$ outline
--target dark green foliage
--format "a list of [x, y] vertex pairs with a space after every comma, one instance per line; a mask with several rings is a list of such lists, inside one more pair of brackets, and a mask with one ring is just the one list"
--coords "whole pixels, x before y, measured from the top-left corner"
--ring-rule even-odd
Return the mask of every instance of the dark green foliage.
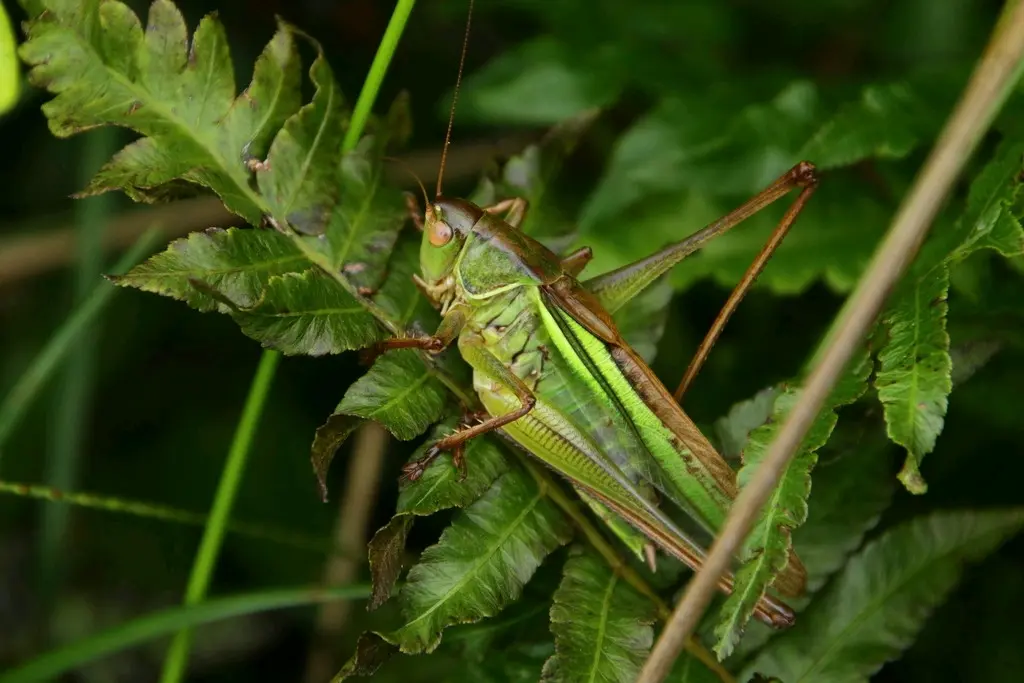
[[611, 683], [629, 683], [634, 680], [653, 641], [654, 608], [648, 599], [638, 594], [607, 566], [606, 562], [583, 549], [575, 548], [565, 567], [562, 582], [554, 595], [551, 611], [552, 632], [555, 636], [556, 654], [545, 663], [542, 681], [553, 683], [567, 683], [575, 681], [587, 681]]
[[504, 473], [481, 497], [459, 514], [442, 535], [439, 542], [424, 552], [419, 563], [411, 569], [400, 596], [406, 623], [389, 637], [405, 652], [431, 651], [440, 643], [442, 629], [452, 624], [471, 622], [494, 615], [519, 596], [523, 587], [546, 556], [571, 537], [571, 528], [567, 520], [526, 473], [517, 469]]
[[[826, 170], [820, 188], [715, 352], [685, 405], [706, 425], [745, 395], [714, 427], [721, 449], [748, 483], [800, 392], [800, 367], [843, 294], [851, 290], [962, 86], [979, 44], [969, 42], [950, 68], [878, 70], [863, 63], [827, 78], [805, 67], [818, 61], [793, 51], [818, 19], [874, 35], [875, 22], [906, 27], [890, 17], [858, 17], [853, 3], [825, 2], [813, 9], [788, 0], [772, 10], [793, 24], [782, 29], [752, 3], [544, 2], [512, 3], [548, 32], [506, 47], [467, 78], [455, 129], [458, 148], [461, 122], [555, 125], [543, 138], [486, 172], [470, 197], [483, 204], [522, 195], [532, 202], [523, 229], [560, 253], [585, 244], [596, 252], [584, 279], [649, 253], [727, 212], [804, 157]], [[888, 303], [873, 335], [821, 413], [742, 548], [734, 593], [721, 601], [707, 640], [739, 680], [756, 672], [786, 681], [862, 681], [902, 655], [959, 580], [965, 563], [981, 559], [1021, 527], [1021, 508], [982, 511], [990, 486], [1003, 492], [992, 501], [1021, 503], [996, 481], [1019, 441], [1022, 272], [1024, 145], [1013, 122], [1021, 112], [1018, 92], [938, 219], [933, 234]], [[121, 2], [49, 0], [20, 49], [33, 83], [54, 95], [42, 105], [51, 131], [62, 138], [99, 126], [121, 126], [139, 134], [96, 173], [81, 197], [119, 189], [136, 201], [155, 202], [198, 193], [216, 194], [249, 227], [193, 231], [114, 282], [229, 316], [250, 339], [289, 355], [319, 356], [361, 350], [393, 335], [433, 333], [440, 317], [411, 282], [419, 267], [419, 234], [405, 226], [405, 207], [384, 160], [409, 139], [409, 101], [401, 97], [348, 154], [340, 152], [351, 114], [339, 83], [352, 81], [342, 60], [283, 22], [257, 57], [248, 88], [239, 95], [225, 31], [217, 16], [205, 16], [192, 33], [171, 1], [156, 0], [143, 21]], [[400, 483], [397, 502], [384, 496], [374, 518], [387, 521], [368, 546], [373, 608], [383, 607], [338, 678], [404, 666], [398, 652], [454, 661], [452, 681], [631, 681], [651, 646], [660, 606], [632, 580], [635, 558], [617, 542], [602, 551], [602, 531], [581, 534], [568, 489], [492, 436], [468, 443], [465, 480], [445, 453], [417, 481]], [[324, 495], [330, 462], [357, 428], [369, 419], [382, 424], [418, 458], [459, 421], [474, 392], [456, 350], [435, 359], [409, 349], [379, 355], [371, 367], [317, 375], [323, 410], [342, 398], [312, 440], [312, 465]], [[707, 283], [732, 286], [782, 213], [776, 205], [711, 244], [614, 314], [623, 335], [672, 387], [702, 331]], [[755, 602], [783, 569], [794, 547], [808, 570], [808, 595], [794, 602], [798, 626], [779, 636], [748, 622]], [[749, 35], [781, 31], [784, 57], [744, 58], [742, 74], [709, 55], [737, 51]], [[691, 652], [678, 661], [672, 682], [721, 680]], [[987, 475], [963, 496], [951, 468], [970, 456]], [[663, 558], [653, 584], [671, 602], [675, 568]], [[924, 494], [933, 461], [940, 494], [905, 502], [897, 483]], [[940, 458], [947, 423], [954, 424], [963, 385], [959, 432]], [[429, 75], [432, 96], [451, 85], [449, 75]], [[417, 536], [435, 527], [433, 514], [445, 530], [425, 542]], [[897, 480], [892, 457], [899, 450], [907, 457]], [[299, 47], [313, 56], [305, 81]], [[439, 681], [425, 662], [419, 677]]]
[[[396, 513], [389, 523], [375, 534], [368, 549], [370, 567], [373, 577], [373, 595], [370, 608], [378, 606], [388, 598], [402, 568], [406, 540], [415, 516], [427, 516], [451, 507], [465, 507], [481, 496], [497, 478], [509, 469], [506, 457], [490, 438], [472, 440], [466, 447], [465, 457], [472, 462], [465, 479], [461, 479], [449, 453], [442, 454], [437, 464], [426, 471], [421, 478], [413, 482], [405, 482], [399, 496]], [[426, 450], [425, 445], [413, 453], [412, 460], [423, 457]], [[434, 436], [439, 436], [442, 430], [437, 429]]]
[[979, 249], [992, 249], [1006, 256], [1019, 255], [1024, 249], [1024, 232], [1019, 221], [1024, 209], [1016, 204], [1024, 170], [1024, 143], [1005, 141], [998, 150], [995, 157], [979, 174], [971, 186], [965, 211], [954, 228], [945, 234], [937, 233], [925, 247], [924, 254], [915, 264], [909, 279], [898, 292], [884, 320], [890, 340], [879, 353], [880, 366], [875, 384], [884, 407], [888, 432], [890, 439], [907, 449], [907, 458], [899, 478], [911, 492], [923, 493], [927, 488], [919, 469], [922, 458], [932, 450], [942, 429], [952, 385], [952, 361], [950, 355], [950, 339], [946, 329], [950, 267]]
[[888, 661], [898, 656], [912, 641], [930, 612], [942, 601], [960, 577], [964, 563], [981, 558], [1008, 536], [1016, 533], [1024, 522], [1024, 512], [1018, 511], [945, 512], [918, 519], [891, 530], [868, 545], [852, 559], [830, 588], [808, 609], [801, 624], [775, 640], [755, 659], [752, 668], [790, 682], [827, 680], [846, 681], [864, 680]]
[[[722, 659], [729, 655], [740, 637], [758, 598], [789, 561], [792, 530], [802, 525], [808, 516], [807, 500], [811, 489], [811, 472], [817, 460], [817, 450], [827, 442], [838, 420], [835, 410], [856, 400], [865, 392], [870, 365], [865, 354], [852, 362], [846, 376], [842, 379], [809, 431], [796, 455], [791, 461], [746, 539], [740, 557], [744, 564], [736, 576], [736, 587], [722, 607], [719, 624], [715, 631], [718, 641], [716, 651]], [[800, 391], [785, 387], [776, 399], [769, 421], [751, 432], [743, 453], [743, 464], [738, 474], [738, 481], [742, 487], [751, 479], [775, 437], [783, 420], [797, 399]]]
[[432, 375], [414, 350], [398, 350], [389, 352], [378, 359], [366, 375], [351, 386], [337, 407], [336, 412], [353, 415], [378, 421], [385, 426], [398, 438], [407, 440], [419, 435], [440, 417], [445, 398], [444, 388]]
[[[300, 272], [308, 265], [307, 260], [285, 235], [272, 231], [230, 229], [212, 229], [194, 233], [171, 243], [165, 252], [154, 256], [125, 275], [109, 277], [114, 283], [180, 299], [202, 312], [216, 310], [227, 313], [239, 308], [249, 308], [260, 304], [271, 277]], [[199, 282], [205, 287], [196, 287]]]

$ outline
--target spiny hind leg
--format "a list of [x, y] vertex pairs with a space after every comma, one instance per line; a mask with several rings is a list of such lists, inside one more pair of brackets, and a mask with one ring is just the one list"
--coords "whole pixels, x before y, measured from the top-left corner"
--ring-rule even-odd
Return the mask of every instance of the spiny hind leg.
[[[401, 480], [417, 481], [424, 473], [444, 451], [433, 444], [422, 457], [408, 463], [402, 467]], [[463, 481], [466, 477], [468, 472], [465, 457], [465, 441], [451, 448], [452, 458], [452, 463], [459, 472], [459, 482]], [[466, 412], [462, 417], [454, 433], [466, 429], [475, 424], [479, 424], [489, 417], [485, 412]]]
[[756, 280], [819, 184], [819, 176], [813, 164], [805, 161], [799, 163], [779, 178], [767, 188], [719, 221], [713, 230], [724, 232], [794, 189], [801, 189], [798, 197], [786, 211], [768, 240], [732, 292], [697, 349], [674, 394], [674, 398], [679, 402], [708, 357], [711, 349], [721, 334], [734, 311]]
[[475, 421], [477, 424], [465, 424], [452, 433], [434, 443], [422, 458], [406, 466], [403, 471], [406, 478], [416, 480], [443, 451], [452, 451], [456, 466], [460, 468], [461, 477], [465, 477], [464, 444], [469, 440], [500, 428], [526, 415], [536, 405], [536, 398], [532, 391], [475, 337], [460, 341], [460, 349], [465, 360], [478, 372], [500, 387], [512, 392], [520, 403], [519, 407], [503, 415], [471, 414], [467, 423]]

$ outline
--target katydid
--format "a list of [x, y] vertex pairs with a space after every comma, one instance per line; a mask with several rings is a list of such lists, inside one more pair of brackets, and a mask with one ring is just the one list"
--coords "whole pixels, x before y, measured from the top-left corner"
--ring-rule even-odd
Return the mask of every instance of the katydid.
[[[629, 547], [653, 564], [654, 545], [696, 570], [702, 564], [706, 551], [665, 512], [666, 503], [684, 512], [707, 534], [717, 533], [737, 492], [735, 473], [676, 402], [703, 361], [725, 323], [817, 186], [815, 166], [803, 161], [737, 209], [689, 237], [632, 264], [582, 282], [576, 279], [591, 255], [586, 248], [562, 258], [518, 229], [529, 211], [526, 199], [512, 198], [486, 208], [441, 194], [444, 152], [436, 194], [416, 223], [422, 231], [420, 288], [441, 311], [442, 321], [433, 336], [384, 341], [384, 348], [419, 347], [436, 354], [454, 342], [473, 371], [474, 388], [487, 414], [434, 443], [422, 460], [406, 466], [405, 475], [415, 480], [441, 451], [451, 450], [460, 468], [465, 441], [495, 430], [565, 477], [589, 505]], [[729, 299], [698, 352], [674, 398], [620, 334], [610, 315], [701, 245], [798, 187], [800, 194]], [[788, 606], [766, 592], [754, 610], [756, 617], [773, 626], [791, 625], [794, 615]], [[793, 554], [773, 587], [782, 595], [795, 596], [802, 592], [806, 573]], [[723, 591], [731, 590], [733, 578], [727, 575], [719, 584]], [[443, 152], [449, 147], [450, 120]]]

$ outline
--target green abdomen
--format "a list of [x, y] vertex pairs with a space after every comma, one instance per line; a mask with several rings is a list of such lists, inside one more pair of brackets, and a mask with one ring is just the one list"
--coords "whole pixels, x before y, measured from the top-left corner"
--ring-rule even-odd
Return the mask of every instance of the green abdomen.
[[[704, 493], [686, 472], [684, 458], [673, 444], [672, 434], [633, 392], [623, 389], [628, 383], [600, 341], [579, 327], [568, 339], [554, 316], [565, 314], [549, 311], [535, 288], [522, 288], [497, 297], [478, 308], [464, 333], [480, 337], [489, 351], [525, 383], [538, 399], [533, 411], [505, 427], [504, 432], [537, 457], [585, 485], [590, 481], [619, 492], [628, 503], [638, 494], [654, 505], [657, 489], [676, 502], [710, 532], [719, 528], [728, 502], [711, 490]], [[474, 386], [490, 415], [501, 415], [517, 408], [520, 403], [512, 391], [474, 367]], [[611, 462], [634, 488], [633, 493], [621, 488], [607, 472]]]

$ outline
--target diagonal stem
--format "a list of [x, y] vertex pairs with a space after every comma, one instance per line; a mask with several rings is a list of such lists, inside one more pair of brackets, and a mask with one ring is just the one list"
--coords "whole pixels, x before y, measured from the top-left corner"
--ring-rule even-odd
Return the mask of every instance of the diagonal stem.
[[712, 545], [704, 566], [689, 584], [639, 676], [636, 683], [659, 683], [665, 679], [682, 647], [696, 627], [714, 593], [719, 577], [723, 574], [837, 380], [880, 311], [884, 301], [916, 253], [950, 188], [1020, 75], [1024, 62], [1024, 0], [1010, 0], [976, 69], [957, 106], [896, 217], [891, 228], [828, 335], [823, 351], [815, 357], [806, 385], [751, 482], [741, 490], [716, 541]]
[[[280, 356], [277, 352], [269, 351], [263, 353], [251, 386], [216, 492], [212, 510], [194, 561], [184, 600], [184, 605], [194, 605], [202, 602], [206, 594], [227, 528], [230, 515], [256, 430]], [[161, 679], [165, 683], [181, 680], [187, 663], [193, 635], [192, 630], [182, 630], [175, 637], [165, 659]]]
[[[50, 486], [60, 489], [74, 488], [77, 482], [84, 450], [84, 428], [90, 412], [95, 375], [100, 313], [95, 319], [80, 331], [78, 342], [70, 348], [52, 412], [52, 429], [47, 440], [46, 481]], [[84, 200], [77, 205], [76, 237], [77, 257], [74, 287], [75, 304], [80, 305], [88, 299], [95, 287], [103, 285], [101, 278], [103, 266], [102, 242], [113, 207], [113, 196], [105, 195]], [[40, 526], [39, 575], [39, 590], [47, 610], [52, 609], [61, 592], [65, 569], [60, 552], [65, 542], [70, 518], [70, 509], [64, 506], [45, 506]], [[118, 148], [119, 130], [106, 127], [85, 138], [78, 167], [80, 183], [84, 185]]]

